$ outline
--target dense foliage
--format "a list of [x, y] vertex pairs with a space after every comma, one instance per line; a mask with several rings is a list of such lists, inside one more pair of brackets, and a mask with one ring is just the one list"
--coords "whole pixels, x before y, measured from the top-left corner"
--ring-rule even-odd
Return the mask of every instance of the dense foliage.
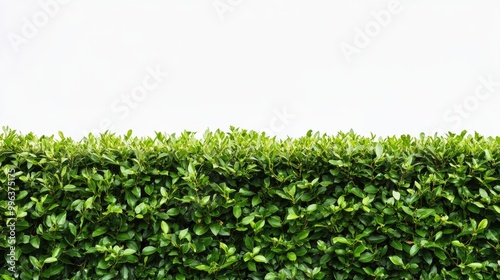
[[[95, 137], [91, 135], [77, 142], [61, 134], [57, 137], [27, 135], [5, 128], [0, 135], [0, 192], [1, 226], [0, 247], [4, 254], [0, 260], [0, 273], [5, 280], [16, 277], [9, 269], [9, 251], [15, 252], [15, 268], [21, 279], [386, 279], [499, 279], [500, 241], [500, 138], [449, 134], [445, 137], [411, 137], [407, 135], [382, 139], [360, 136], [350, 132], [332, 136], [309, 133], [302, 138], [277, 140], [255, 132], [232, 128], [230, 132], [207, 132], [199, 138], [189, 131], [177, 136], [158, 133], [152, 138], [138, 138], [131, 135], [117, 136], [108, 133]], [[15, 247], [10, 241], [9, 223], [15, 215]]]

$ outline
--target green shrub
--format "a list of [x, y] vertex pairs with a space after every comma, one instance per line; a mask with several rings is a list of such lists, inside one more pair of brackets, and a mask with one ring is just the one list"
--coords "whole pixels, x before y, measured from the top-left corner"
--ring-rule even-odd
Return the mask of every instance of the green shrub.
[[[310, 133], [298, 139], [277, 140], [255, 132], [232, 128], [230, 132], [206, 132], [200, 140], [187, 131], [178, 136], [159, 133], [153, 138], [138, 138], [131, 135], [117, 136], [107, 133], [97, 137], [90, 135], [79, 143], [59, 133], [59, 138], [20, 134], [5, 127], [0, 137], [1, 225], [0, 247], [5, 253], [0, 262], [0, 272], [5, 280], [15, 276], [10, 270], [9, 251], [13, 250], [16, 271], [22, 279], [389, 279], [499, 279], [500, 240], [500, 138], [450, 134], [446, 137], [411, 137], [407, 135], [378, 139], [347, 133], [330, 136]], [[9, 224], [15, 216], [15, 245], [11, 244]]]

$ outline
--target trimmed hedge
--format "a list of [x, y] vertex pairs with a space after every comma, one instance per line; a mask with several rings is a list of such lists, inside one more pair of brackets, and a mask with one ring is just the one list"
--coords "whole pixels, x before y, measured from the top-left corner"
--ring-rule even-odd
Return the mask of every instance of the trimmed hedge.
[[[107, 133], [95, 138], [92, 134], [78, 143], [59, 132], [59, 137], [24, 135], [5, 127], [0, 137], [1, 225], [0, 248], [5, 252], [0, 261], [0, 273], [5, 280], [15, 276], [9, 269], [14, 265], [21, 279], [389, 279], [499, 279], [500, 245], [500, 137], [448, 133], [446, 137], [406, 136], [381, 138], [359, 136], [351, 132], [330, 136], [310, 133], [298, 139], [277, 140], [255, 132], [232, 128], [229, 133], [208, 131], [200, 138], [187, 131], [178, 136], [158, 133], [152, 138], [134, 138], [131, 131], [122, 137]], [[15, 215], [15, 244], [11, 243], [9, 224]]]

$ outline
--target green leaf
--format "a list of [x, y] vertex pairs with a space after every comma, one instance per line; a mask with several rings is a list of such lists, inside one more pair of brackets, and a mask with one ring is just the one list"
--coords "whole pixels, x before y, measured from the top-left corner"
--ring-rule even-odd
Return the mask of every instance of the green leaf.
[[179, 236], [180, 240], [185, 239], [183, 238], [187, 238], [189, 233], [188, 232], [189, 229], [187, 228], [185, 229], [184, 229], [180, 231], [179, 232]]
[[194, 229], [195, 234], [199, 236], [205, 234], [209, 229], [210, 228], [206, 225], [202, 224], [197, 224], [196, 226], [195, 224], [193, 231]]
[[480, 188], [479, 191], [481, 197], [484, 198], [488, 198], [489, 196], [488, 194], [484, 189]]
[[447, 257], [443, 250], [439, 249], [436, 249], [434, 252], [434, 253], [437, 257], [443, 261], [444, 261], [448, 258]]
[[147, 205], [143, 202], [141, 203], [135, 207], [135, 210], [134, 208], [136, 214], [145, 214], [147, 211]]
[[362, 244], [358, 246], [357, 246], [354, 251], [354, 257], [359, 257], [361, 253], [365, 251], [368, 248], [364, 245]]
[[404, 264], [402, 260], [399, 256], [389, 256], [390, 261], [394, 264], [398, 266], [403, 266]]
[[369, 252], [364, 252], [366, 253], [361, 254], [359, 258], [359, 261], [363, 263], [366, 263], [370, 262], [374, 259], [375, 255]]
[[478, 225], [477, 230], [479, 230], [477, 231], [482, 230], [486, 228], [488, 224], [488, 220], [487, 219], [483, 219]]
[[394, 241], [391, 241], [390, 245], [397, 250], [401, 251], [403, 248], [401, 241], [397, 240], [392, 240]]
[[269, 272], [265, 275], [264, 280], [274, 280], [279, 279], [279, 277], [277, 273], [273, 272]]
[[461, 242], [457, 240], [454, 240], [450, 243], [453, 245], [459, 247], [465, 247], [465, 245]]
[[433, 209], [417, 209], [415, 212], [415, 216], [419, 219], [423, 219], [435, 214], [435, 210]]
[[118, 234], [116, 237], [116, 240], [121, 241], [126, 241], [130, 240], [134, 237], [134, 233], [133, 231], [129, 231], [127, 232]]
[[31, 245], [35, 248], [39, 249], [40, 244], [40, 240], [39, 236], [35, 235], [36, 236], [31, 237], [30, 242]]
[[169, 216], [175, 216], [179, 214], [180, 212], [178, 208], [169, 208], [171, 209], [167, 210], [166, 214]]
[[332, 239], [332, 243], [339, 243], [346, 244], [350, 245], [352, 243], [345, 238], [343, 237], [335, 237], [333, 238]]
[[145, 187], [145, 191], [147, 195], [151, 195], [153, 193], [154, 189], [154, 185], [146, 185]]
[[416, 254], [417, 254], [420, 249], [420, 247], [416, 244], [414, 244], [410, 249], [409, 253], [412, 257]]
[[196, 269], [208, 272], [211, 269], [210, 266], [206, 265], [198, 265], [194, 267], [196, 268]]
[[399, 201], [400, 199], [400, 193], [397, 191], [393, 191], [392, 194], [395, 200]]
[[29, 256], [29, 259], [31, 263], [34, 267], [41, 268], [42, 266], [41, 264], [36, 257], [32, 256]]
[[475, 269], [482, 268], [483, 266], [483, 264], [481, 263], [473, 262], [475, 263], [471, 263], [467, 264], [467, 268], [468, 267]]
[[122, 253], [123, 257], [124, 256], [132, 255], [136, 253], [136, 250], [128, 248], [129, 249], [125, 249]]
[[367, 237], [366, 236], [366, 240], [370, 242], [371, 243], [380, 243], [386, 240], [387, 238], [387, 236], [385, 235], [371, 235]]
[[161, 221], [161, 227], [162, 231], [166, 234], [168, 234], [169, 230], [169, 226], [165, 221]]
[[310, 230], [304, 230], [300, 232], [297, 236], [297, 240], [302, 240], [307, 238], [309, 234]]
[[74, 192], [79, 190], [76, 188], [77, 187], [71, 184], [69, 184], [63, 187], [64, 191], [70, 192]]
[[272, 216], [267, 219], [267, 220], [270, 225], [275, 228], [281, 228], [281, 226], [282, 226], [280, 217], [276, 216]]
[[245, 247], [249, 250], [253, 250], [254, 246], [254, 243], [252, 238], [248, 236], [245, 236], [244, 239]]
[[44, 264], [53, 263], [53, 262], [57, 262], [57, 258], [53, 257], [49, 257], [44, 260]]
[[144, 247], [142, 251], [142, 255], [146, 255], [144, 256], [150, 255], [156, 252], [156, 247], [152, 246], [148, 246]]
[[233, 207], [233, 214], [237, 219], [241, 217], [240, 216], [242, 215], [242, 210], [240, 206], [236, 205], [234, 206]]
[[486, 160], [488, 161], [492, 161], [490, 160], [492, 159], [490, 151], [487, 149], [484, 150]]
[[[59, 275], [61, 272], [66, 267], [63, 265], [59, 265], [55, 264], [53, 265], [52, 265], [43, 271], [42, 276], [43, 277], [49, 279], [51, 278], [51, 276]], [[5, 279], [7, 278], [2, 278]]]
[[405, 206], [401, 206], [401, 209], [407, 214], [411, 216], [413, 216], [414, 213], [409, 207]]
[[109, 230], [105, 227], [99, 227], [92, 233], [92, 237], [96, 237], [101, 235], [107, 232]]
[[141, 188], [138, 186], [134, 187], [132, 190], [132, 194], [136, 196], [138, 198], [142, 197], [141, 196]]
[[219, 233], [221, 229], [221, 225], [218, 223], [213, 223], [210, 225], [210, 229], [213, 235], [217, 236]]
[[313, 204], [309, 205], [306, 209], [306, 212], [310, 213], [316, 211], [317, 209], [317, 204]]
[[251, 224], [249, 223], [253, 221], [255, 217], [254, 215], [249, 215], [251, 216], [248, 216], [242, 219], [241, 224], [246, 225]]
[[263, 228], [265, 224], [265, 220], [263, 219], [255, 223], [254, 230], [254, 231], [258, 232], [259, 231]]
[[295, 253], [293, 252], [288, 252], [287, 254], [287, 258], [291, 261], [296, 261], [297, 259], [297, 257]]
[[261, 255], [257, 255], [253, 257], [253, 259], [254, 261], [263, 263], [267, 262], [267, 260], [265, 256]]
[[379, 143], [377, 143], [376, 146], [376, 157], [379, 158], [382, 156], [383, 152], [383, 146]]
[[254, 207], [261, 203], [261, 200], [259, 196], [254, 196], [252, 199], [252, 207]]
[[256, 264], [254, 261], [249, 261], [247, 264], [247, 268], [251, 271], [257, 271]]
[[293, 220], [299, 218], [301, 217], [296, 214], [294, 209], [292, 208], [288, 208], [288, 214], [286, 218], [286, 220]]

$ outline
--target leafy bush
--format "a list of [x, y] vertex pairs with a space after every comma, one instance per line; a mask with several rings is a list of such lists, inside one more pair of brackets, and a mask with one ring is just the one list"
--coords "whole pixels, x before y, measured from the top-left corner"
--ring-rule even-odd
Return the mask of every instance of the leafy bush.
[[9, 269], [9, 212], [16, 217], [15, 236], [15, 266], [22, 279], [386, 279], [500, 279], [500, 206], [500, 138], [450, 134], [446, 137], [411, 137], [407, 135], [376, 140], [375, 136], [363, 137], [350, 132], [331, 136], [310, 133], [298, 139], [277, 140], [255, 132], [232, 128], [229, 133], [207, 131], [200, 140], [187, 131], [178, 136], [159, 133], [153, 138], [138, 138], [131, 135], [117, 136], [107, 133], [97, 137], [90, 135], [79, 143], [59, 133], [59, 138], [20, 134], [5, 127], [0, 137], [0, 179], [3, 191], [12, 185], [15, 195], [15, 206], [6, 191], [0, 192], [1, 224], [0, 248], [6, 252], [0, 263], [3, 279], [14, 277]]

